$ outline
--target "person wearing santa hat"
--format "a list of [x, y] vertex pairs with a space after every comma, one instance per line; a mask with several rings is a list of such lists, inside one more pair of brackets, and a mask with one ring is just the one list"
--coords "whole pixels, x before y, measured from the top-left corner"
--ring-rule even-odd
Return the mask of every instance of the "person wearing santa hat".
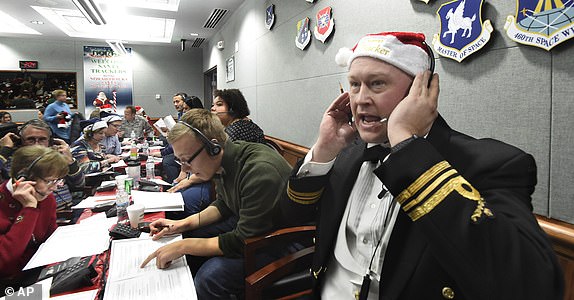
[[72, 155], [80, 165], [80, 167], [85, 174], [99, 172], [113, 163], [119, 161], [119, 157], [106, 157], [104, 147], [100, 144], [105, 137], [105, 131], [107, 127], [107, 122], [100, 119], [95, 118], [93, 119], [85, 120], [81, 121], [81, 126], [83, 130], [83, 136], [74, 142], [71, 146]]
[[311, 271], [315, 296], [325, 299], [556, 299], [562, 299], [563, 277], [551, 246], [532, 213], [531, 197], [536, 184], [536, 165], [532, 156], [513, 146], [491, 139], [476, 139], [451, 129], [438, 112], [439, 76], [431, 71], [435, 60], [423, 34], [407, 32], [385, 32], [362, 37], [354, 48], [340, 51], [335, 60], [348, 68], [349, 91], [343, 93], [332, 102], [323, 115], [317, 140], [303, 161], [295, 167], [281, 206], [284, 218], [297, 224], [317, 220], [317, 235]]
[[117, 156], [122, 153], [121, 144], [118, 137], [118, 133], [121, 127], [122, 123], [122, 117], [116, 114], [112, 114], [104, 111], [100, 113], [101, 120], [107, 122], [107, 129], [103, 132], [105, 132], [105, 136], [101, 143], [105, 150], [106, 158], [109, 158], [113, 156]]

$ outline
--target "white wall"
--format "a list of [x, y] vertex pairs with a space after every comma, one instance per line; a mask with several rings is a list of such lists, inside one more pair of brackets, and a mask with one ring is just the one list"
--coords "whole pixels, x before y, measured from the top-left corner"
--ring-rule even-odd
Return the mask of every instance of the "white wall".
[[[179, 45], [159, 46], [125, 44], [133, 50], [133, 104], [143, 106], [149, 116], [160, 117], [175, 113], [172, 103], [172, 96], [177, 92], [184, 91], [191, 95], [198, 95], [201, 99], [203, 94], [202, 50], [198, 48], [189, 48], [181, 53]], [[58, 41], [0, 37], [0, 70], [19, 70], [18, 60], [35, 60], [39, 62], [39, 71], [54, 71], [77, 72], [79, 111], [83, 113], [85, 107], [83, 77], [83, 46], [92, 45], [104, 45], [99, 43], [88, 41]], [[15, 121], [24, 121], [36, 117], [36, 110], [21, 110], [17, 111], [10, 111]], [[155, 99], [156, 94], [162, 95], [160, 100]]]
[[[329, 104], [339, 93], [338, 81], [347, 87], [345, 70], [334, 64], [334, 57], [340, 47], [352, 47], [363, 34], [385, 31], [416, 31], [425, 33], [428, 42], [432, 42], [432, 35], [438, 33], [440, 25], [435, 13], [445, 1], [430, 1], [430, 5], [417, 1], [341, 0], [318, 0], [314, 5], [302, 0], [246, 0], [205, 47], [203, 70], [218, 66], [218, 88], [240, 88], [248, 100], [253, 119], [263, 128], [266, 134], [310, 147], [316, 138], [321, 115]], [[569, 41], [549, 52], [529, 46], [519, 45], [507, 38], [503, 28], [506, 17], [515, 13], [515, 1], [494, 0], [483, 3], [483, 20], [490, 19], [495, 29], [491, 41], [481, 50], [461, 63], [449, 59], [437, 57], [436, 72], [440, 74], [441, 90], [439, 110], [452, 127], [474, 136], [496, 138], [517, 146], [534, 155], [538, 166], [538, 183], [533, 202], [536, 212], [574, 223], [574, 189], [571, 184], [574, 167], [574, 123], [573, 112], [574, 77], [573, 40]], [[332, 7], [336, 24], [334, 36], [324, 44], [313, 38], [306, 52], [295, 48], [296, 22], [305, 17], [310, 17], [312, 26], [316, 25], [315, 14], [327, 5]], [[236, 65], [235, 82], [225, 83], [225, 59], [235, 54]], [[271, 3], [275, 4], [276, 20], [273, 29], [269, 32], [264, 26], [265, 9]], [[227, 45], [223, 51], [216, 50], [215, 43], [223, 39]], [[239, 50], [236, 54], [233, 45], [238, 40]]]

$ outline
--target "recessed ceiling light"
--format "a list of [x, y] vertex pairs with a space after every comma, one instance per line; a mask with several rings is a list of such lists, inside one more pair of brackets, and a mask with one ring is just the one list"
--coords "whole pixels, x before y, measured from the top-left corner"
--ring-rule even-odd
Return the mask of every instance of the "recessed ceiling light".
[[196, 33], [190, 33], [191, 36], [197, 36], [200, 34]]
[[38, 25], [42, 25], [45, 23], [43, 21], [39, 21], [35, 20], [37, 21], [30, 21], [30, 23]]

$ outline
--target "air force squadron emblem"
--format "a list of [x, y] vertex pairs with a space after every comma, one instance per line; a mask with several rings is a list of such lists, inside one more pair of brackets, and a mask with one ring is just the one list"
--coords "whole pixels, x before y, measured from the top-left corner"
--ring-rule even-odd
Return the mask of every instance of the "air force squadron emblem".
[[314, 30], [314, 34], [317, 39], [324, 43], [326, 39], [330, 36], [333, 30], [334, 26], [334, 20], [332, 17], [332, 11], [331, 7], [326, 7], [318, 12], [316, 15], [317, 21], [317, 25]]
[[542, 48], [546, 50], [550, 50], [557, 45], [573, 37], [574, 37], [574, 0], [517, 0], [517, 8], [515, 16], [508, 16], [504, 27], [509, 37], [516, 42]]
[[272, 4], [268, 6], [266, 10], [266, 14], [265, 25], [268, 30], [270, 30], [274, 24], [275, 19], [274, 8], [274, 4]]
[[441, 26], [440, 34], [435, 34], [432, 42], [436, 52], [443, 56], [460, 62], [470, 55], [484, 47], [489, 40], [493, 29], [489, 19], [482, 23], [481, 12], [483, 0], [456, 0], [442, 4], [437, 13]]
[[310, 41], [311, 37], [311, 33], [309, 29], [309, 18], [307, 17], [297, 22], [297, 35], [295, 41], [296, 45], [299, 49], [303, 50], [306, 48]]

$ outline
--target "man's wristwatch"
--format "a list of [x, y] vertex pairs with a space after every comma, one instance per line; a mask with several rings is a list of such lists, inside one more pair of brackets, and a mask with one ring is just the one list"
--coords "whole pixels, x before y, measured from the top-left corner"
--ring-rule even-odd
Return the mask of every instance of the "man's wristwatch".
[[413, 134], [412, 136], [395, 145], [391, 148], [391, 154], [394, 153], [395, 153], [406, 146], [411, 142], [418, 138], [418, 136]]

